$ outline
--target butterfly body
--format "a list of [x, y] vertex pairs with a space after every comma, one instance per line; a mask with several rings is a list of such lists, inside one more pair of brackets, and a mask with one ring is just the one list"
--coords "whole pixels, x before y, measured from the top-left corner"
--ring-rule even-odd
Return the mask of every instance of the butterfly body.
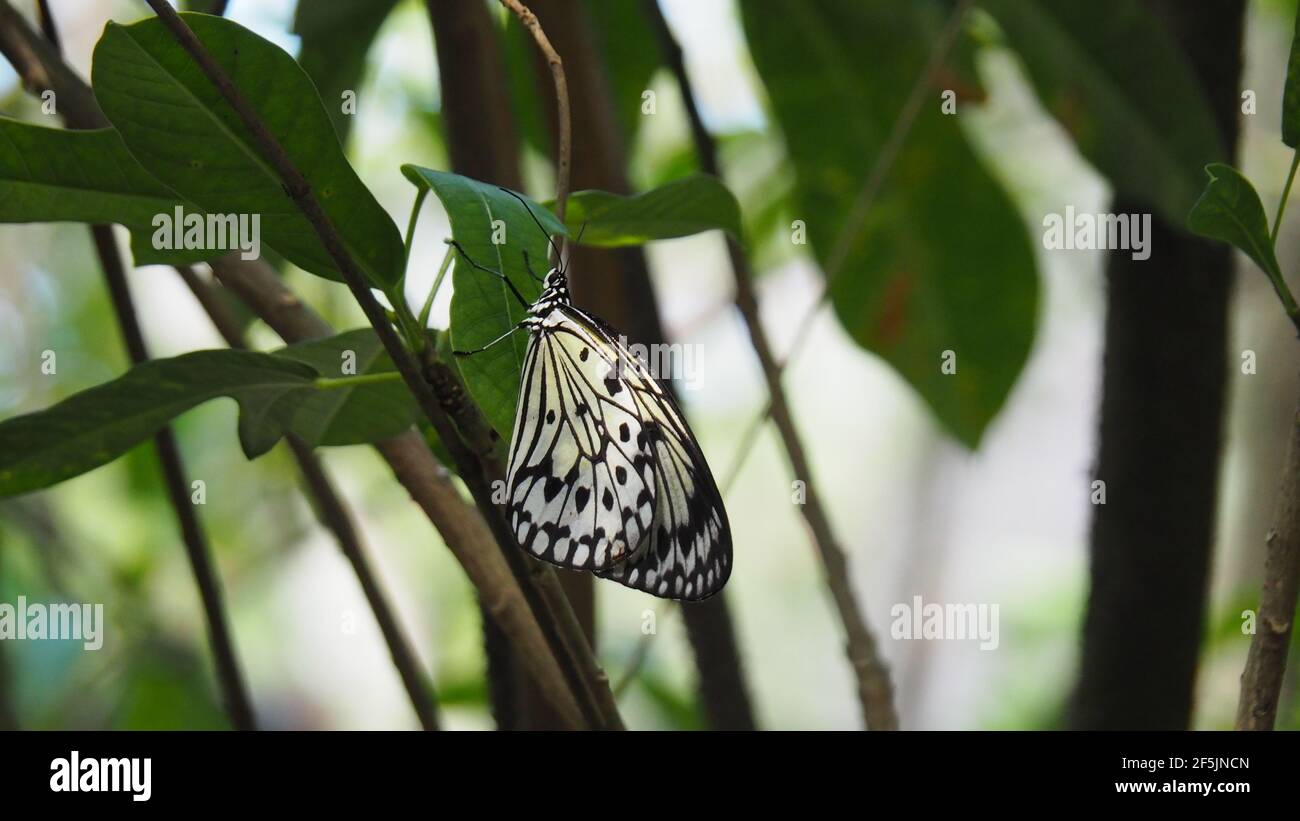
[[696, 601], [713, 595], [726, 583], [732, 569], [731, 534], [721, 498], [699, 446], [671, 395], [602, 320], [572, 304], [563, 269], [552, 269], [519, 327], [529, 330], [507, 475], [509, 521], [521, 546], [540, 559], [569, 568], [589, 571], [661, 597]]

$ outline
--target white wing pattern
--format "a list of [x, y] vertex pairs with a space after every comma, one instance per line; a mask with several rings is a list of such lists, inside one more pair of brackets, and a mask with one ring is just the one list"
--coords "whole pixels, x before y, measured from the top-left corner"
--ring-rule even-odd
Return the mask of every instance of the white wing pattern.
[[660, 597], [690, 600], [706, 599], [722, 588], [731, 573], [731, 535], [720, 495], [700, 449], [673, 399], [602, 321], [568, 304], [553, 304], [533, 322], [524, 365], [508, 468], [508, 516], [521, 546], [542, 560], [573, 569], [586, 570]]

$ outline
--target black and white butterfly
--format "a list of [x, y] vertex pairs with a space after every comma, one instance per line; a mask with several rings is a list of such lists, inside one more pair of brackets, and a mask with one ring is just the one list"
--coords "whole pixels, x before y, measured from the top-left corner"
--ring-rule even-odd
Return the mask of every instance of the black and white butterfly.
[[506, 481], [508, 519], [521, 546], [540, 559], [566, 568], [588, 571], [666, 599], [701, 600], [723, 588], [732, 570], [731, 534], [722, 499], [699, 446], [673, 397], [604, 321], [572, 304], [562, 261], [542, 279], [542, 294], [530, 305], [505, 275], [476, 263], [453, 243], [468, 264], [502, 279], [528, 311], [523, 320], [503, 336], [475, 351], [457, 351], [462, 357], [485, 350], [521, 328], [530, 333], [523, 365]]

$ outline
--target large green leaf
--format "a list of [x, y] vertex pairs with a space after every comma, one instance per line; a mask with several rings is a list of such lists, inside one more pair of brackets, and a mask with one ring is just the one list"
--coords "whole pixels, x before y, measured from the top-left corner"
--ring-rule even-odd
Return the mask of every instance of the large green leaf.
[[1120, 193], [1146, 201], [1172, 224], [1181, 224], [1201, 189], [1200, 171], [1209, 162], [1228, 160], [1219, 131], [1185, 55], [1143, 3], [1126, 0], [980, 0], [995, 15], [1010, 44], [1023, 59], [1032, 82], [1047, 109], [1073, 137], [1081, 152]]
[[[225, 252], [218, 250], [177, 250], [155, 249], [151, 240], [154, 217], [159, 214], [171, 215], [182, 200], [172, 191], [149, 175], [131, 156], [115, 129], [75, 131], [47, 128], [0, 117], [0, 222], [76, 222], [124, 225], [132, 234], [132, 252], [137, 264], [182, 264], [207, 260]], [[186, 211], [202, 213], [196, 206], [185, 204]]]
[[[293, 431], [311, 445], [336, 446], [369, 443], [392, 437], [410, 428], [420, 415], [412, 395], [399, 378], [390, 382], [318, 391], [307, 397], [293, 419]], [[373, 328], [364, 328], [338, 334], [327, 338], [298, 343], [275, 352], [279, 356], [307, 363], [323, 376], [337, 378], [348, 376], [397, 372]], [[345, 368], [350, 366], [354, 369], [349, 373]]]
[[[1200, 235], [1227, 242], [1240, 250], [1250, 257], [1270, 279], [1285, 303], [1289, 302], [1286, 287], [1280, 287], [1283, 277], [1270, 236], [1266, 213], [1257, 192], [1248, 180], [1231, 166], [1216, 163], [1208, 165], [1205, 170], [1209, 177], [1207, 186], [1188, 217], [1187, 225], [1190, 230]], [[1288, 312], [1295, 310], [1294, 304], [1287, 304]]]
[[251, 459], [267, 451], [287, 433], [294, 433], [313, 446], [365, 444], [389, 438], [411, 427], [417, 416], [413, 399], [399, 378], [344, 387], [322, 387], [317, 379], [393, 373], [394, 369], [373, 329], [366, 328], [290, 346], [270, 354], [235, 350], [201, 351], [138, 365], [117, 379], [76, 394], [47, 409], [0, 422], [0, 498], [49, 486], [106, 464], [147, 439], [180, 414], [204, 402], [225, 395], [239, 404], [239, 436], [244, 453]]
[[47, 409], [0, 422], [0, 498], [46, 487], [104, 465], [150, 437], [176, 416], [205, 401], [224, 395], [235, 399], [240, 407], [239, 436], [245, 452], [250, 458], [268, 450], [287, 428], [299, 403], [311, 390], [317, 372], [307, 365], [266, 354], [231, 350], [197, 352], [141, 364], [117, 379], [75, 394]]
[[643, 244], [647, 241], [685, 236], [714, 229], [722, 230], [739, 240], [741, 236], [739, 207], [734, 197], [722, 182], [712, 176], [695, 174], [638, 195], [622, 196], [603, 191], [590, 190], [575, 192], [568, 200], [565, 217], [571, 235], [577, 236], [580, 230], [582, 245], [613, 247]]
[[345, 141], [353, 118], [342, 111], [342, 95], [348, 91], [359, 92], [367, 54], [382, 24], [397, 4], [396, 0], [299, 0], [292, 29], [302, 40], [297, 60], [318, 89], [341, 141]]
[[[924, 105], [863, 224], [845, 224], [911, 88], [924, 69], [940, 23], [925, 4], [837, 1], [813, 4], [788, 0], [781, 2], [745, 2], [741, 6], [751, 51], [785, 138], [796, 176], [794, 218], [803, 221], [815, 255], [824, 266], [842, 231], [854, 238], [841, 270], [830, 285], [835, 314], [855, 341], [884, 358], [917, 390], [947, 429], [968, 445], [974, 445], [1005, 400], [1026, 359], [1034, 334], [1038, 287], [1032, 247], [1021, 218], [964, 139], [957, 116], [942, 114], [938, 104]], [[941, 371], [945, 350], [956, 354], [956, 373]]]
[[[155, 17], [127, 26], [109, 23], [95, 49], [92, 74], [94, 90], [102, 108], [138, 161], [164, 184], [211, 213], [260, 214], [263, 240], [303, 269], [337, 280], [340, 276], [310, 225], [283, 188], [279, 177], [260, 154], [250, 133], [213, 85]], [[300, 66], [280, 48], [227, 19], [187, 13], [183, 17], [258, 114], [306, 178], [369, 282], [383, 289], [400, 280], [404, 267], [404, 243], [394, 223], [349, 165], [316, 90]]]
[[[450, 219], [452, 234], [475, 262], [505, 274], [527, 300], [534, 300], [540, 291], [539, 283], [530, 276], [523, 261], [526, 251], [535, 273], [541, 277], [547, 268], [548, 239], [533, 221], [524, 205], [501, 188], [449, 173], [404, 164], [402, 171], [417, 186], [430, 189], [438, 196]], [[502, 281], [465, 263], [458, 256], [453, 271], [453, 293], [450, 311], [450, 333], [453, 349], [467, 351], [486, 345], [510, 330], [527, 312]], [[508, 442], [512, 430], [522, 365], [527, 341], [526, 334], [520, 331], [486, 351], [456, 359], [469, 392], [498, 433]], [[565, 235], [565, 228], [549, 210], [532, 202], [530, 211], [554, 235]], [[494, 222], [499, 220], [505, 234], [498, 233], [501, 244], [493, 243]]]

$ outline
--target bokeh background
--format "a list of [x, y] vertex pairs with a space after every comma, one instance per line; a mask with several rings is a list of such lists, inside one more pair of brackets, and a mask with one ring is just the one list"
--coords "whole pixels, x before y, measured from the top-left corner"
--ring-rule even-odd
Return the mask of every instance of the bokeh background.
[[[785, 380], [826, 503], [852, 563], [853, 582], [894, 676], [903, 727], [1037, 729], [1058, 725], [1075, 678], [1085, 595], [1105, 303], [1102, 251], [1045, 251], [1039, 240], [1043, 215], [1071, 204], [1079, 211], [1105, 212], [1113, 192], [1039, 103], [1014, 53], [987, 46], [975, 58], [985, 97], [960, 115], [970, 144], [1010, 195], [1032, 238], [1040, 280], [1037, 326], [1028, 362], [976, 450], [958, 443], [895, 370], [854, 342], [824, 307]], [[0, 600], [104, 602], [110, 623], [103, 650], [85, 653], [75, 641], [0, 643], [4, 711], [23, 728], [223, 728], [195, 590], [149, 447], [51, 490], [0, 502]], [[235, 447], [235, 403], [219, 399], [185, 415], [176, 427], [192, 475], [208, 483], [202, 515], [219, 561], [239, 652], [262, 724], [286, 728], [412, 728], [416, 722], [354, 575], [303, 499], [295, 466], [283, 446], [250, 464]], [[770, 427], [758, 437], [726, 499], [735, 538], [736, 570], [728, 590], [757, 721], [763, 728], [854, 728], [862, 722], [837, 620], [792, 493], [785, 458]], [[1232, 376], [1211, 609], [1198, 683], [1195, 727], [1230, 727], [1247, 646], [1238, 615], [1256, 596], [1262, 547], [1295, 391], [1296, 350], [1265, 279], [1244, 264], [1233, 293], [1231, 354], [1249, 347], [1259, 354], [1258, 374]], [[723, 144], [726, 178], [744, 209], [765, 324], [779, 352], [789, 351], [798, 324], [817, 299], [821, 275], [806, 246], [790, 245], [792, 173], [735, 6], [725, 0], [660, 0], [697, 89], [704, 119]], [[122, 373], [127, 364], [85, 228], [74, 225], [2, 225], [0, 243], [0, 418], [34, 410]], [[322, 452], [359, 519], [366, 545], [436, 687], [447, 727], [491, 728], [479, 610], [463, 572], [372, 450], [357, 446]], [[733, 306], [724, 239], [716, 233], [651, 244], [647, 255], [668, 338], [702, 346], [698, 387], [686, 392], [687, 410], [716, 475], [728, 477], [766, 392], [742, 322]], [[384, 23], [369, 53], [348, 149], [356, 169], [401, 226], [416, 194], [397, 169], [402, 161], [445, 169], [437, 64], [425, 5], [404, 0]], [[632, 728], [701, 727], [690, 652], [676, 608], [611, 583], [598, 583], [599, 655], [612, 680], [620, 682], [645, 641], [648, 653], [619, 699]], [[1285, 0], [1249, 2], [1243, 87], [1258, 93], [1259, 115], [1243, 117], [1239, 161], [1272, 213], [1289, 163], [1276, 116], [1296, 4]], [[217, 333], [173, 271], [144, 266], [130, 280], [151, 348], [159, 357], [222, 344]], [[658, 101], [629, 142], [631, 182], [642, 189], [677, 175], [691, 139], [672, 76], [659, 69], [648, 82]], [[928, 601], [999, 605], [999, 649], [983, 652], [975, 641], [897, 641], [889, 638], [889, 608], [918, 594]], [[143, 3], [55, 0], [68, 60], [87, 77], [92, 49], [107, 19], [129, 22], [143, 16]], [[227, 16], [295, 53], [294, 0], [233, 0]], [[427, 207], [416, 240], [408, 291], [418, 304], [438, 265], [449, 226], [435, 203]], [[290, 269], [287, 280], [340, 329], [365, 324], [344, 288]], [[39, 107], [0, 65], [0, 113], [40, 122]], [[553, 183], [547, 159], [530, 146], [524, 164], [529, 192], [549, 197]], [[1279, 724], [1300, 729], [1294, 673]], [[1297, 262], [1295, 210], [1281, 246], [1284, 270]], [[58, 377], [42, 376], [38, 359], [45, 348], [59, 351]], [[644, 641], [641, 628], [647, 609], [657, 614], [658, 634]], [[249, 331], [259, 347], [280, 343], [256, 322]], [[434, 323], [445, 326], [449, 292], [435, 302]]]

